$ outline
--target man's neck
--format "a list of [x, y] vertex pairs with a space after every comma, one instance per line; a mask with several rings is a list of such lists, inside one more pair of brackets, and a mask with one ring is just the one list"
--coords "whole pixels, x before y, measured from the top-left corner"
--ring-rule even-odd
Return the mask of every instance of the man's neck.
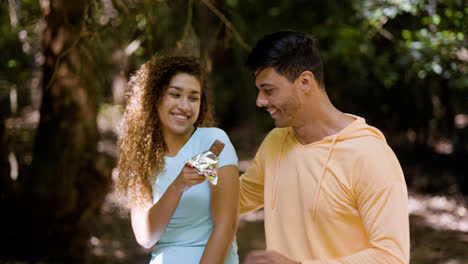
[[328, 136], [333, 135], [338, 133], [352, 122], [354, 121], [354, 119], [335, 108], [328, 100], [321, 103], [309, 104], [315, 109], [307, 109], [306, 108], [301, 120], [297, 120], [296, 125], [293, 126], [294, 133], [298, 142], [304, 145], [313, 143], [319, 141]]

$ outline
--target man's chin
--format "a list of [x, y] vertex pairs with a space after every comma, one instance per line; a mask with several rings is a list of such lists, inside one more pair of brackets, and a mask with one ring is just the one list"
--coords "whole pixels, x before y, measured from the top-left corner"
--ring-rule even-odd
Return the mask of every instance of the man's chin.
[[275, 120], [275, 127], [280, 128], [288, 127], [290, 125], [286, 124], [288, 123], [282, 122]]

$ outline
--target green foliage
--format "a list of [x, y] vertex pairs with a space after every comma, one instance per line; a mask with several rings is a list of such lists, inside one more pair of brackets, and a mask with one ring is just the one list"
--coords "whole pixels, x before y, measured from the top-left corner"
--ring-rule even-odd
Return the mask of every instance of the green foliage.
[[10, 89], [14, 88], [18, 91], [19, 111], [25, 106], [30, 104], [29, 98], [29, 90], [27, 86], [28, 82], [31, 78], [31, 72], [35, 67], [34, 60], [41, 61], [40, 54], [35, 57], [40, 47], [40, 42], [37, 32], [37, 26], [36, 22], [38, 17], [39, 11], [38, 3], [30, 1], [13, 2], [16, 9], [10, 10], [8, 4], [4, 5], [0, 5], [0, 37], [0, 49], [3, 53], [0, 57], [0, 96], [5, 96], [9, 93]]
[[[94, 0], [89, 8], [85, 30], [82, 34], [90, 48], [86, 53], [92, 60], [95, 77], [100, 114], [98, 123], [105, 136], [115, 140], [116, 126], [124, 101], [117, 99], [118, 89], [138, 67], [156, 53], [162, 53], [176, 49], [184, 49], [201, 57], [208, 74], [208, 85], [214, 88], [215, 100], [214, 104], [218, 125], [229, 132], [240, 156], [250, 159], [264, 135], [274, 126], [268, 114], [254, 105], [257, 94], [253, 76], [242, 67], [251, 46], [265, 34], [284, 29], [290, 29], [310, 33], [317, 38], [324, 64], [326, 89], [333, 103], [342, 111], [364, 116], [369, 123], [383, 130], [391, 146], [397, 150], [403, 166], [414, 166], [413, 171], [405, 170], [406, 175], [417, 174], [418, 178], [413, 180], [413, 186], [433, 190], [440, 186], [458, 184], [463, 193], [468, 193], [466, 181], [466, 164], [457, 160], [453, 163], [450, 157], [466, 157], [468, 146], [468, 127], [456, 127], [453, 122], [456, 116], [466, 118], [468, 112], [468, 2], [463, 0], [331, 0], [325, 1], [287, 0]], [[45, 23], [41, 18], [41, 10], [38, 0], [12, 0], [1, 2], [0, 11], [0, 108], [6, 109], [10, 90], [17, 89], [18, 109], [17, 114], [9, 113], [9, 117], [23, 117], [7, 120], [21, 132], [12, 136], [13, 147], [18, 159], [20, 173], [31, 164], [36, 115], [25, 115], [26, 110], [37, 110], [39, 103], [31, 107], [35, 95], [41, 88], [41, 68], [44, 58], [41, 45]], [[430, 152], [441, 139], [454, 145], [452, 155], [444, 155], [445, 162], [441, 162], [441, 155]], [[421, 173], [424, 169], [433, 173]], [[424, 158], [427, 163], [418, 163]]]
[[[130, 1], [94, 0], [91, 15], [87, 22], [92, 45], [91, 53], [97, 66], [96, 79], [99, 83], [98, 101], [111, 102], [115, 75], [127, 76], [154, 54], [180, 48], [188, 50], [202, 58], [209, 73], [209, 84], [215, 89], [217, 118], [221, 126], [229, 129], [247, 123], [255, 122], [259, 131], [268, 131], [273, 125], [268, 116], [255, 108], [256, 90], [251, 75], [244, 70], [243, 64], [248, 52], [242, 40], [251, 46], [264, 34], [283, 29], [300, 30], [314, 35], [318, 40], [325, 67], [326, 88], [335, 105], [342, 110], [364, 116], [372, 123], [385, 130], [403, 134], [409, 131], [417, 131], [424, 144], [424, 137], [451, 138], [459, 132], [452, 126], [455, 114], [466, 114], [468, 102], [468, 44], [467, 40], [468, 8], [466, 1], [452, 0], [417, 1], [413, 0], [366, 0], [338, 1], [280, 0], [272, 1], [254, 0], [168, 1], [134, 0]], [[13, 1], [18, 19], [17, 27], [11, 25], [8, 5], [1, 5], [0, 29], [3, 36], [0, 43], [3, 53], [0, 59], [2, 92], [15, 85], [22, 91], [28, 91], [26, 85], [31, 78], [31, 70], [40, 67], [40, 50], [41, 30], [40, 9], [37, 1]]]
[[[356, 1], [276, 1], [272, 3], [264, 1], [244, 1], [235, 8], [228, 8], [229, 13], [244, 36], [252, 43], [266, 33], [287, 28], [308, 32], [318, 38], [325, 67], [325, 76], [327, 89], [334, 102], [340, 109], [365, 116], [374, 124], [386, 130], [404, 133], [409, 130], [418, 131], [420, 138], [454, 136], [453, 121], [455, 114], [466, 114], [468, 74], [467, 43], [466, 39], [468, 19], [467, 4], [462, 1], [360, 0]], [[440, 104], [433, 103], [440, 100]]]

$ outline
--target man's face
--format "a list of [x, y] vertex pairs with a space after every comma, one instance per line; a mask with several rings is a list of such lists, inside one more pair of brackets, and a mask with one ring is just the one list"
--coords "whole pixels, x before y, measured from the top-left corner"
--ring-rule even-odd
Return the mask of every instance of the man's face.
[[302, 106], [298, 93], [298, 88], [295, 82], [291, 82], [284, 76], [280, 74], [272, 67], [268, 67], [256, 73], [256, 78], [255, 82], [259, 91], [256, 103], [258, 107], [264, 107], [270, 114], [274, 120], [276, 127], [284, 127], [293, 126], [296, 122], [299, 112]]

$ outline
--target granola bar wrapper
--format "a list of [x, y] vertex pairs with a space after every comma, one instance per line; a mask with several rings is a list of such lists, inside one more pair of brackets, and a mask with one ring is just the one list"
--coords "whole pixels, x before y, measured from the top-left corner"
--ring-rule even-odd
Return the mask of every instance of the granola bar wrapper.
[[187, 166], [195, 167], [199, 172], [199, 174], [205, 176], [211, 184], [216, 185], [218, 181], [218, 176], [216, 171], [219, 161], [218, 157], [224, 147], [224, 143], [220, 142], [221, 141], [216, 140], [210, 148], [210, 149], [199, 154], [193, 157], [186, 161]]

